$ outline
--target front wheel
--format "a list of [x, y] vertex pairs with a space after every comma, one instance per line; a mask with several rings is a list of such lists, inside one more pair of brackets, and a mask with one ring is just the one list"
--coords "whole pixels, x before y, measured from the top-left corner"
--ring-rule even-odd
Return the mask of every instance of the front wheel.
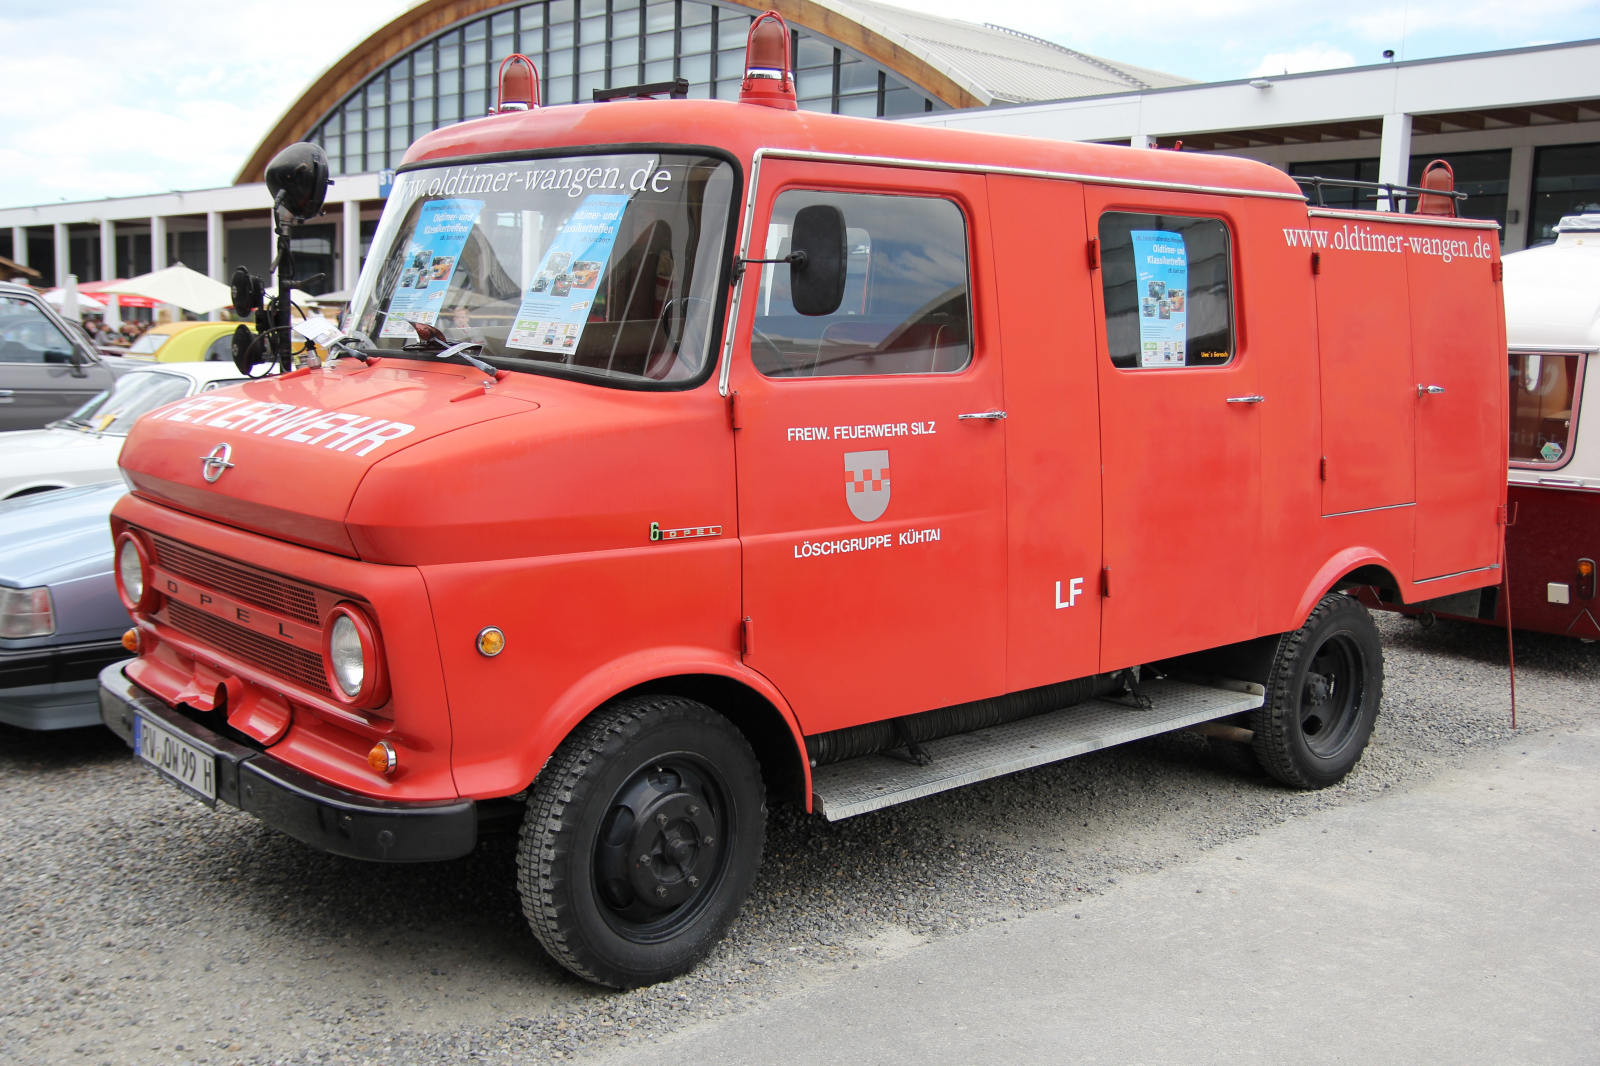
[[759, 866], [765, 830], [764, 790], [757, 761], [744, 736], [726, 719], [701, 703], [669, 695], [622, 699], [599, 709], [562, 743], [533, 786], [518, 848], [519, 883], [524, 912], [537, 939], [556, 960], [580, 977], [617, 988], [631, 988], [672, 978], [689, 970], [715, 946], [740, 910]]
[[1267, 684], [1267, 702], [1252, 714], [1253, 752], [1263, 769], [1280, 782], [1298, 788], [1321, 789], [1339, 782], [1355, 767], [1373, 731], [1382, 695], [1383, 673], [1382, 647], [1378, 632], [1366, 608], [1352, 597], [1334, 593], [1322, 599], [1299, 630], [1281, 636]]

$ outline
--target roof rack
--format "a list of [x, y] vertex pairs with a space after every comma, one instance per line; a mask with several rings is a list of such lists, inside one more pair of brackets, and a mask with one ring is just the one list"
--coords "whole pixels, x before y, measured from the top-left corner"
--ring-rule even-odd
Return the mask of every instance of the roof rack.
[[646, 99], [665, 94], [674, 99], [686, 99], [690, 84], [687, 78], [678, 77], [670, 81], [643, 84], [632, 86], [593, 90], [593, 103], [605, 102], [617, 99]]
[[1291, 176], [1292, 180], [1303, 186], [1310, 185], [1316, 190], [1316, 206], [1326, 207], [1322, 191], [1325, 186], [1344, 188], [1377, 190], [1365, 198], [1371, 200], [1387, 199], [1392, 203], [1398, 200], [1404, 201], [1425, 195], [1452, 198], [1459, 201], [1467, 199], [1469, 195], [1464, 192], [1433, 189], [1389, 183], [1380, 183], [1312, 176], [1301, 177]]

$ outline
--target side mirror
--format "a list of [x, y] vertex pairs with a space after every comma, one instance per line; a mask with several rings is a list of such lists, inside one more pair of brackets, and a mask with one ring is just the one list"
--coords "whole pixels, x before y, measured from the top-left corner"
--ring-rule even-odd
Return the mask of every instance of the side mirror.
[[848, 253], [845, 221], [842, 211], [834, 205], [812, 205], [800, 209], [794, 217], [791, 237], [790, 278], [791, 300], [796, 311], [805, 316], [822, 316], [834, 314], [841, 305], [846, 284]]
[[330, 181], [328, 159], [323, 149], [313, 142], [297, 142], [286, 147], [273, 158], [265, 170], [265, 183], [285, 221], [302, 222], [321, 214]]

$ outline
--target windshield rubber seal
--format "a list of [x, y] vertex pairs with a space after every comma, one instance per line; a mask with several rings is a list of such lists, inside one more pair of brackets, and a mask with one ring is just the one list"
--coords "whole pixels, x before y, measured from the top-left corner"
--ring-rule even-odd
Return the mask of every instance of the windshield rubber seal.
[[[600, 377], [592, 373], [555, 364], [526, 369], [504, 367], [511, 372], [553, 377], [627, 391], [671, 392], [692, 390], [703, 386], [713, 376], [719, 363], [727, 315], [728, 298], [733, 282], [733, 262], [736, 254], [745, 174], [740, 159], [724, 147], [678, 143], [629, 143], [550, 147], [438, 158], [403, 164], [395, 170], [397, 175], [421, 170], [562, 157], [654, 152], [658, 154], [703, 155], [731, 165], [735, 183], [731, 192], [724, 247], [718, 267], [712, 325], [707, 338], [707, 363], [695, 377], [676, 382], [634, 381]], [[412, 358], [416, 353], [384, 350], [383, 357]], [[485, 357], [492, 365], [495, 357]]]

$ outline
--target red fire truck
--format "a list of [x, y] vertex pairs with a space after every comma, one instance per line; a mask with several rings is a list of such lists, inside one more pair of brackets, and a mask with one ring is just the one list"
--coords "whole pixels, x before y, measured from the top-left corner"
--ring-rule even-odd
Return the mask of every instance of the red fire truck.
[[159, 409], [137, 425], [121, 457], [132, 490], [114, 510], [120, 588], [134, 616], [136, 658], [103, 674], [103, 719], [171, 782], [336, 854], [388, 861], [442, 860], [469, 852], [482, 832], [521, 825], [520, 890], [533, 932], [575, 974], [621, 988], [681, 974], [713, 947], [741, 906], [761, 858], [767, 800], [782, 799], [834, 820], [1163, 731], [1201, 726], [1227, 759], [1306, 789], [1340, 781], [1365, 748], [1382, 697], [1382, 649], [1367, 610], [1345, 590], [1379, 586], [1404, 603], [1494, 585], [1501, 557], [1507, 403], [1496, 233], [1475, 222], [1314, 209], [1284, 174], [1247, 160], [937, 130], [796, 111], [782, 20], [756, 21], [741, 101], [637, 99], [501, 113], [429, 133], [407, 153], [333, 359]]

